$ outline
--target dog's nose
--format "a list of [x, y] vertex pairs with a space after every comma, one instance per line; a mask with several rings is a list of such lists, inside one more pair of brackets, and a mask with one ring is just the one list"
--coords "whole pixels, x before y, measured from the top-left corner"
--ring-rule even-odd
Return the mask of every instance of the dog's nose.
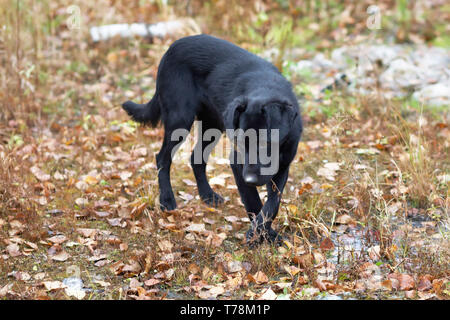
[[252, 173], [249, 173], [245, 175], [244, 178], [245, 183], [249, 185], [256, 185], [258, 181], [258, 179], [257, 175]]

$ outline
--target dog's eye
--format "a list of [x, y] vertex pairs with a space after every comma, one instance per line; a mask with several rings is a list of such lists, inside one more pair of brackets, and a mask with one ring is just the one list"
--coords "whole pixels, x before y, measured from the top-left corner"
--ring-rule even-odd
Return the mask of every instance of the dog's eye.
[[269, 108], [280, 107], [281, 103], [277, 102], [272, 102], [264, 106], [267, 108]]

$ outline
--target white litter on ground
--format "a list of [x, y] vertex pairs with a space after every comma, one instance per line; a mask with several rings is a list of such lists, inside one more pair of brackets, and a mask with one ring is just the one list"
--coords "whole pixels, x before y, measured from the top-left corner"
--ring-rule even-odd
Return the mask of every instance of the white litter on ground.
[[[340, 75], [345, 74], [351, 84], [347, 90], [367, 94], [375, 91], [378, 86], [382, 88], [386, 97], [404, 97], [412, 93], [412, 97], [422, 103], [432, 106], [450, 105], [450, 51], [443, 48], [433, 47], [422, 45], [365, 45], [346, 46], [334, 49], [331, 53], [329, 59], [322, 53], [318, 53], [310, 60], [300, 60], [290, 65], [290, 71], [300, 76], [306, 73], [312, 77], [324, 88], [335, 80], [330, 74]], [[277, 55], [276, 49], [271, 49], [261, 55], [270, 60]], [[292, 54], [288, 52], [286, 55], [292, 58]]]

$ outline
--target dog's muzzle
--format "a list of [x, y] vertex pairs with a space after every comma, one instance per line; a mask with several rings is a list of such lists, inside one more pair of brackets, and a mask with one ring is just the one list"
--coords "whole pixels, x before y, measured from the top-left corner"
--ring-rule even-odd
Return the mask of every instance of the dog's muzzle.
[[252, 173], [246, 173], [248, 174], [244, 175], [244, 180], [246, 184], [251, 186], [255, 186], [259, 185], [258, 176], [256, 174]]

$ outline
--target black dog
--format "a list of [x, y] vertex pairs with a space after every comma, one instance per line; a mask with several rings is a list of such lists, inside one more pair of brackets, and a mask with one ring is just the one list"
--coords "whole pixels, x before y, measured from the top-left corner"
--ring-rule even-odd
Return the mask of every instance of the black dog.
[[[223, 131], [231, 129], [266, 129], [268, 134], [276, 129], [279, 134], [277, 141], [259, 137], [258, 142], [274, 142], [278, 150], [278, 169], [272, 174], [262, 174], [260, 170], [266, 166], [260, 160], [261, 147], [257, 148], [256, 161], [249, 161], [249, 141], [244, 138], [245, 150], [232, 151], [231, 166], [240, 195], [253, 225], [245, 236], [250, 243], [259, 243], [265, 240], [278, 242], [280, 238], [271, 226], [278, 212], [282, 193], [287, 180], [290, 163], [294, 159], [302, 130], [302, 123], [298, 104], [290, 83], [281, 75], [275, 66], [261, 58], [229, 42], [207, 35], [199, 35], [179, 39], [172, 44], [161, 60], [158, 71], [155, 96], [146, 104], [138, 104], [128, 101], [123, 104], [123, 108], [135, 121], [156, 126], [160, 119], [165, 127], [164, 140], [160, 151], [156, 158], [157, 162], [160, 193], [160, 205], [163, 210], [172, 210], [177, 207], [170, 181], [170, 171], [172, 151], [184, 140], [172, 139], [172, 133], [177, 129], [186, 129], [187, 133], [196, 118], [202, 122], [202, 134], [207, 130], [213, 128]], [[196, 162], [192, 153], [191, 162], [201, 199], [209, 205], [216, 205], [223, 202], [223, 198], [212, 190], [207, 180], [205, 171], [207, 158]], [[268, 199], [264, 206], [255, 187], [267, 184]], [[194, 149], [203, 150], [219, 141], [206, 142], [201, 139]]]

